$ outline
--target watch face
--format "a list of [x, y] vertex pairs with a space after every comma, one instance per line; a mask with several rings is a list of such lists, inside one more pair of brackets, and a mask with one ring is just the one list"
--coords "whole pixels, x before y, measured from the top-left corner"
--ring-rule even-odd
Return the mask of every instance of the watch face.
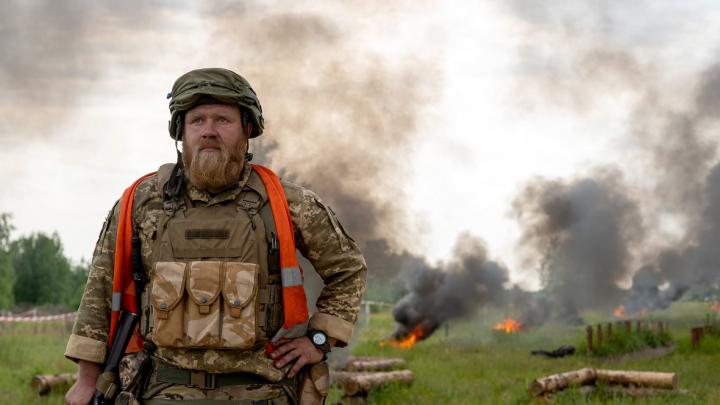
[[315, 345], [324, 345], [327, 340], [327, 338], [324, 333], [319, 332], [312, 334], [312, 340]]

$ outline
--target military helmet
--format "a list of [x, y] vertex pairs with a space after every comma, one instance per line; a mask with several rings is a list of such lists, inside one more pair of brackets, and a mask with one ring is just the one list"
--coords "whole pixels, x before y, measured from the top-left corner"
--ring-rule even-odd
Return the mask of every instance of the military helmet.
[[264, 120], [262, 116], [262, 108], [255, 92], [244, 78], [232, 71], [221, 68], [205, 68], [190, 71], [182, 75], [175, 81], [171, 93], [168, 94], [171, 117], [169, 124], [170, 135], [173, 139], [181, 137], [182, 119], [184, 113], [200, 103], [205, 102], [208, 98], [223, 104], [237, 105], [248, 112], [253, 124], [253, 130], [249, 138], [257, 137], [263, 133], [264, 125]]

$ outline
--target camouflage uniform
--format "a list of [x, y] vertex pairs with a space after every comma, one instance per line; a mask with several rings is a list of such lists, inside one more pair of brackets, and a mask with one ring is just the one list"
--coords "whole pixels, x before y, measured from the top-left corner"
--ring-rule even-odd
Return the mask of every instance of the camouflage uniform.
[[[365, 283], [367, 268], [361, 253], [356, 244], [346, 233], [331, 210], [313, 192], [288, 182], [283, 182], [292, 218], [297, 248], [313, 265], [325, 284], [316, 304], [317, 311], [310, 319], [309, 328], [323, 331], [330, 337], [336, 339], [338, 346], [344, 346], [350, 341]], [[64, 355], [71, 359], [102, 363], [106, 354], [111, 308], [114, 251], [120, 206], [116, 203], [105, 222], [96, 245], [89, 276], [73, 330]], [[235, 351], [231, 350], [197, 350], [158, 348], [155, 356], [177, 367], [218, 372], [248, 371], [261, 374], [270, 381], [279, 381], [288, 367], [281, 370], [266, 367], [273, 363], [262, 350]], [[143, 264], [148, 275], [152, 269], [152, 248], [157, 229], [164, 216], [162, 195], [156, 175], [145, 180], [137, 187], [134, 204], [133, 219], [142, 243]], [[226, 399], [260, 399], [252, 396], [264, 391], [266, 396], [279, 388], [275, 385], [259, 391], [250, 387], [225, 387], [208, 392], [183, 386], [167, 386], [157, 388], [157, 397], [172, 399], [195, 399], [199, 398]], [[234, 203], [244, 188], [249, 187], [249, 179], [255, 175], [247, 164], [237, 186], [214, 195], [198, 190], [187, 182], [186, 194], [196, 206], [209, 206]]]

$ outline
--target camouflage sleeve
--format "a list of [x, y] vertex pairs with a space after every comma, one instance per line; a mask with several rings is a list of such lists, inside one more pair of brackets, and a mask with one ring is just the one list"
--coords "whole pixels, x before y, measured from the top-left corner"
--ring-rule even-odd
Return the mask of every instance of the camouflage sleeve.
[[350, 341], [366, 283], [367, 266], [360, 250], [355, 242], [348, 236], [330, 207], [324, 204], [316, 194], [306, 189], [284, 182], [293, 221], [297, 229], [296, 234], [298, 249], [312, 264], [325, 283], [316, 304], [318, 312], [310, 319], [310, 328], [322, 330], [329, 336], [338, 340], [338, 346], [344, 346]]
[[99, 363], [104, 362], [106, 354], [106, 343], [108, 335], [111, 304], [114, 254], [117, 229], [117, 219], [119, 215], [120, 205], [117, 201], [105, 221], [95, 248], [88, 278], [72, 332], [66, 347], [65, 356], [73, 361], [84, 360]]

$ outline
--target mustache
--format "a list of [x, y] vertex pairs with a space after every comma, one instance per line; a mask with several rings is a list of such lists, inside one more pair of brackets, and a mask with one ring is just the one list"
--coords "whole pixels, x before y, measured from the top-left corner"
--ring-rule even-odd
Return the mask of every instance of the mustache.
[[196, 145], [195, 150], [196, 151], [198, 151], [204, 148], [209, 147], [217, 148], [223, 151], [226, 150], [226, 146], [220, 142], [214, 139], [210, 138], [209, 139], [205, 139], [201, 140], [199, 144]]

